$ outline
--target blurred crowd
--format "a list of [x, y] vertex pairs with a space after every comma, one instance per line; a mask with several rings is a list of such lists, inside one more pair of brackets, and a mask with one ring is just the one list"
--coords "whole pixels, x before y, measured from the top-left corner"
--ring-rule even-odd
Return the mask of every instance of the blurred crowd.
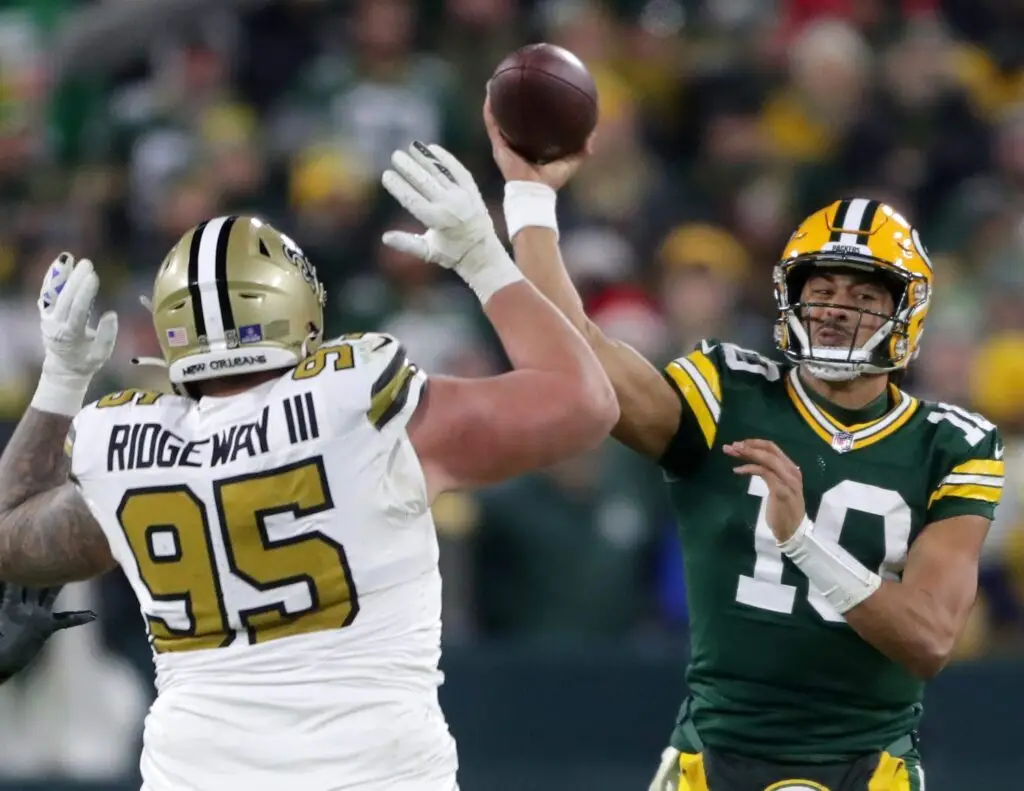
[[[391, 152], [415, 139], [441, 142], [469, 165], [496, 210], [502, 191], [479, 116], [487, 78], [504, 54], [529, 41], [555, 41], [581, 56], [596, 78], [601, 99], [596, 152], [559, 199], [564, 259], [597, 323], [660, 364], [688, 350], [702, 337], [719, 337], [772, 354], [771, 266], [800, 218], [841, 196], [857, 195], [887, 200], [918, 226], [935, 262], [937, 288], [921, 355], [906, 382], [913, 394], [975, 408], [1000, 425], [1008, 442], [1006, 495], [986, 548], [981, 597], [960, 649], [963, 657], [1019, 651], [1024, 640], [1024, 36], [1022, 0], [537, 0], [277, 0], [150, 0], [146, 3], [76, 0], [0, 0], [0, 418], [16, 422], [31, 395], [41, 357], [34, 301], [43, 269], [61, 249], [92, 258], [102, 275], [104, 301], [122, 317], [117, 351], [97, 391], [164, 384], [128, 360], [158, 352], [149, 317], [137, 297], [149, 292], [156, 267], [179, 235], [204, 218], [229, 211], [257, 213], [297, 239], [328, 286], [328, 333], [372, 329], [395, 333], [425, 370], [473, 376], [500, 370], [505, 362], [472, 295], [443, 272], [382, 247], [382, 229], [413, 226], [378, 184]], [[447, 639], [521, 638], [542, 640], [685, 634], [687, 615], [678, 548], [656, 469], [611, 443], [592, 455], [478, 494], [445, 496], [434, 509], [442, 537]], [[119, 573], [75, 594], [93, 601], [105, 617], [95, 650], [113, 652], [149, 674], [141, 620]]]

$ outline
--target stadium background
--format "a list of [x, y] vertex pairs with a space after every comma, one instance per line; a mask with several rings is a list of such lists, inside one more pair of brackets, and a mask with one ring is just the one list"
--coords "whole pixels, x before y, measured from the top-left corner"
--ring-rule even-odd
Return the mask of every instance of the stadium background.
[[[147, 0], [0, 0], [0, 444], [31, 397], [41, 357], [34, 300], [44, 266], [62, 249], [93, 258], [102, 274], [105, 306], [121, 311], [119, 346], [95, 393], [130, 385], [161, 386], [127, 361], [157, 351], [148, 317], [137, 301], [173, 240], [201, 218], [228, 211], [256, 212], [296, 238], [317, 266], [329, 294], [328, 333], [376, 328], [399, 335], [427, 371], [481, 375], [504, 365], [471, 294], [440, 271], [381, 248], [380, 230], [409, 224], [378, 185], [390, 152], [415, 138], [444, 143], [470, 166], [497, 209], [501, 192], [479, 116], [486, 77], [506, 52], [532, 40], [561, 42], [588, 62], [600, 85], [601, 119], [595, 155], [560, 198], [565, 259], [600, 325], [662, 362], [709, 334], [770, 352], [771, 265], [798, 218], [841, 195], [885, 198], [918, 225], [935, 261], [938, 293], [908, 390], [973, 407], [1000, 424], [1007, 439], [1007, 489], [983, 562], [981, 597], [953, 666], [930, 688], [923, 731], [931, 791], [1020, 788], [1024, 763], [1017, 744], [1024, 719], [1022, 606], [1024, 601], [1024, 264], [1024, 3], [1017, 0], [618, 0], [614, 3], [496, 0]], [[445, 584], [445, 705], [460, 745], [463, 789], [645, 789], [682, 694], [687, 614], [677, 547], [656, 469], [611, 444], [589, 457], [477, 494], [444, 497], [436, 506]], [[152, 668], [134, 598], [119, 574], [62, 593], [64, 604], [94, 606], [102, 623], [59, 636], [31, 670], [0, 689], [0, 789], [135, 789], [140, 722], [150, 697]]]

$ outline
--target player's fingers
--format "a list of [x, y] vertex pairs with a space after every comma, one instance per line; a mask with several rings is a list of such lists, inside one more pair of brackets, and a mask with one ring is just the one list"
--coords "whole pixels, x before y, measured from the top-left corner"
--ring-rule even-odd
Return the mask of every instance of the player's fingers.
[[772, 443], [763, 444], [767, 441], [747, 440], [732, 444], [732, 450], [727, 452], [740, 458], [748, 459], [771, 469], [779, 476], [790, 481], [794, 485], [799, 486], [802, 479], [800, 473], [799, 468]]
[[763, 478], [766, 473], [764, 468], [755, 464], [745, 464], [736, 467], [732, 470], [735, 474], [744, 475], [759, 476]]
[[739, 442], [723, 448], [728, 454], [771, 469], [777, 474], [781, 474], [785, 467], [776, 456], [761, 448], [754, 447], [747, 442]]
[[441, 184], [436, 173], [431, 172], [411, 154], [397, 149], [392, 155], [391, 160], [392, 167], [411, 185], [425, 197], [432, 200], [437, 200], [443, 197], [445, 189]]
[[[67, 289], [70, 294], [70, 303], [67, 310], [66, 319], [70, 326], [83, 332], [87, 329], [88, 322], [99, 288], [99, 279], [89, 261], [85, 260], [79, 262], [69, 280]], [[82, 272], [76, 285], [73, 280]]]
[[95, 612], [87, 610], [85, 611], [74, 611], [54, 613], [55, 632], [61, 630], [87, 624], [95, 620], [97, 616]]
[[10, 605], [15, 603], [20, 600], [20, 593], [19, 586], [7, 582], [1, 583], [3, 587], [2, 608], [5, 609]]
[[74, 264], [74, 257], [69, 253], [63, 252], [53, 261], [44, 278], [37, 304], [42, 311], [54, 307], [61, 292], [65, 289], [70, 272]]
[[63, 286], [55, 285], [55, 290], [59, 292], [54, 305], [54, 316], [62, 323], [68, 320], [75, 299], [80, 292], [84, 283], [92, 272], [92, 266], [90, 262], [84, 260], [78, 262], [69, 272]]
[[449, 173], [455, 183], [464, 184], [475, 184], [475, 180], [469, 170], [453, 155], [441, 146], [437, 144], [431, 144], [428, 148], [429, 152], [435, 158], [437, 165]]
[[483, 107], [483, 117], [486, 130], [492, 142], [500, 138], [498, 130], [498, 126], [492, 112], [489, 95], [489, 84], [488, 82], [487, 92], [485, 96], [485, 101]]
[[93, 341], [90, 353], [91, 358], [102, 363], [106, 362], [110, 357], [116, 344], [118, 329], [118, 315], [112, 311], [107, 311], [101, 316], [93, 333]]
[[735, 474], [754, 476], [760, 477], [768, 487], [770, 494], [787, 502], [791, 499], [790, 495], [791, 489], [787, 483], [777, 475], [769, 468], [756, 464], [745, 464], [733, 469]]
[[745, 440], [743, 444], [749, 447], [762, 450], [778, 458], [797, 471], [800, 471], [797, 466], [775, 442], [768, 440], [755, 438], [753, 439]]
[[400, 252], [411, 255], [425, 261], [430, 261], [430, 253], [428, 241], [421, 235], [400, 231], [388, 231], [383, 234], [382, 242], [389, 247]]
[[459, 181], [451, 169], [443, 163], [432, 149], [440, 146], [429, 146], [419, 141], [414, 141], [410, 147], [410, 154], [422, 167], [431, 172], [432, 176], [442, 190], [451, 189], [459, 185]]
[[436, 227], [440, 222], [440, 215], [436, 208], [414, 187], [410, 184], [398, 173], [392, 170], [386, 170], [382, 176], [382, 185], [408, 212], [425, 225], [429, 227]]
[[39, 604], [47, 609], [51, 609], [54, 605], [55, 601], [61, 590], [61, 586], [53, 586], [55, 587], [45, 588], [39, 591]]

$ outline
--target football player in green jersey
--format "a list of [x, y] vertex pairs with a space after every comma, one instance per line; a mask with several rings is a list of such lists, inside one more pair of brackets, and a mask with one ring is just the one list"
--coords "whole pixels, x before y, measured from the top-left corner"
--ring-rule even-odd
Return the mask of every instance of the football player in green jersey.
[[691, 654], [687, 677], [689, 691], [651, 791], [922, 791], [924, 782], [915, 736], [925, 682], [945, 666], [975, 598], [979, 554], [1002, 489], [1002, 444], [992, 423], [955, 406], [921, 401], [898, 388], [900, 374], [917, 354], [934, 284], [931, 263], [916, 231], [892, 207], [864, 198], [837, 201], [804, 220], [788, 242], [772, 274], [778, 310], [775, 339], [786, 365], [713, 339], [659, 371], [628, 347], [605, 337], [588, 317], [558, 255], [555, 191], [572, 175], [581, 157], [540, 166], [525, 162], [507, 147], [484, 105], [496, 162], [506, 178], [505, 214], [518, 265], [588, 339], [616, 388], [622, 415], [612, 435], [658, 463], [666, 474], [680, 530], [691, 615]]

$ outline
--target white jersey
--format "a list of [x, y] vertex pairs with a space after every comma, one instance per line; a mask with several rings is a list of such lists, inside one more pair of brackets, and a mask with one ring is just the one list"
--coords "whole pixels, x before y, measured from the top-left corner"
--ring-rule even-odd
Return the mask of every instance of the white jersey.
[[75, 419], [71, 436], [72, 473], [139, 600], [154, 651], [158, 696], [147, 719], [142, 766], [147, 789], [168, 789], [421, 789], [454, 789], [455, 748], [438, 705], [441, 597], [437, 542], [422, 471], [405, 429], [427, 381], [393, 336], [368, 334], [331, 342], [291, 372], [239, 395], [198, 400], [134, 391], [112, 394], [86, 407]]

